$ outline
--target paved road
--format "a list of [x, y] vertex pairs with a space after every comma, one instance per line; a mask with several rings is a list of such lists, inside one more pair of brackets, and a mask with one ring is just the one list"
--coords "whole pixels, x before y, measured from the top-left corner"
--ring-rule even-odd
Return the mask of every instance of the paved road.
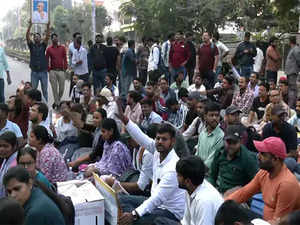
[[[8, 62], [10, 70], [12, 80], [12, 84], [8, 86], [6, 82], [5, 83], [5, 95], [6, 99], [10, 96], [15, 94], [17, 88], [23, 79], [26, 83], [26, 81], [30, 81], [30, 69], [28, 65], [28, 64], [21, 62], [16, 59], [9, 57], [8, 58]], [[50, 106], [54, 103], [53, 96], [51, 86], [49, 82], [48, 83], [49, 107]], [[63, 99], [68, 99], [68, 95], [70, 83], [69, 81], [66, 81], [65, 86], [65, 90], [64, 94]], [[41, 88], [40, 83], [38, 89], [41, 90]]]

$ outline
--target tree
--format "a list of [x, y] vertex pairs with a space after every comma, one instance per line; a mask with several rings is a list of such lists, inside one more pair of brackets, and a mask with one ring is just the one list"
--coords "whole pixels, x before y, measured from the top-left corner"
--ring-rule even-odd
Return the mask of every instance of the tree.
[[67, 41], [70, 35], [70, 31], [68, 26], [69, 20], [68, 22], [69, 15], [69, 11], [64, 8], [64, 7], [60, 5], [56, 7], [53, 14], [53, 19], [54, 31], [59, 35], [59, 39], [63, 42]]

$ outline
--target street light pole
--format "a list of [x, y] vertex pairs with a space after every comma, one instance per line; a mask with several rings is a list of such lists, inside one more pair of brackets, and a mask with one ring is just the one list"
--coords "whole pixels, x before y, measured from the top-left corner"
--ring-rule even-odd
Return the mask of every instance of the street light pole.
[[96, 27], [96, 11], [95, 0], [91, 0], [92, 10], [92, 37], [93, 43], [95, 43]]

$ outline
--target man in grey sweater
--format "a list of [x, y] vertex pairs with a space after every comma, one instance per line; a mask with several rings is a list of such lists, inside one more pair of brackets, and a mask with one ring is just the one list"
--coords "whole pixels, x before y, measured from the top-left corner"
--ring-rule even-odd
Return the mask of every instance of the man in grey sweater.
[[291, 48], [287, 57], [285, 68], [285, 71], [287, 76], [289, 89], [288, 92], [288, 106], [294, 109], [295, 107], [297, 96], [297, 82], [298, 74], [300, 71], [300, 48], [296, 43], [296, 37], [292, 35], [289, 39], [290, 45]]

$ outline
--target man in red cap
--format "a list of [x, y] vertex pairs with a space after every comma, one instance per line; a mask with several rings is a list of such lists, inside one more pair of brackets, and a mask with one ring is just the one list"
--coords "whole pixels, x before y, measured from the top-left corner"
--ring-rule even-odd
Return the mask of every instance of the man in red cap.
[[283, 163], [286, 156], [286, 148], [284, 143], [279, 137], [270, 137], [262, 141], [254, 141], [255, 146], [259, 153], [258, 157], [260, 170], [250, 183], [227, 197], [226, 200], [230, 199], [240, 203], [245, 202], [255, 194], [262, 192], [264, 203], [264, 219], [272, 224], [282, 217], [295, 210], [300, 209], [300, 187], [296, 178]]

